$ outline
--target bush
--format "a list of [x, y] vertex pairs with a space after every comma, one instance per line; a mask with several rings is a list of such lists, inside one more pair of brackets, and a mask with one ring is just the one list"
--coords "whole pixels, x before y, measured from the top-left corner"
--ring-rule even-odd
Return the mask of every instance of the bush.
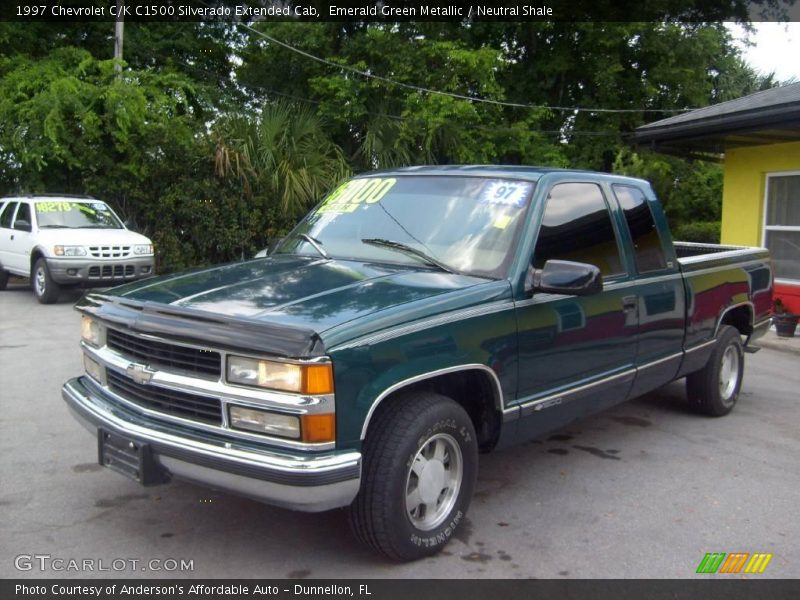
[[673, 232], [673, 236], [675, 240], [691, 242], [706, 243], [711, 243], [716, 244], [720, 243], [720, 229], [721, 225], [720, 221], [702, 221], [700, 222], [686, 223], [677, 226]]

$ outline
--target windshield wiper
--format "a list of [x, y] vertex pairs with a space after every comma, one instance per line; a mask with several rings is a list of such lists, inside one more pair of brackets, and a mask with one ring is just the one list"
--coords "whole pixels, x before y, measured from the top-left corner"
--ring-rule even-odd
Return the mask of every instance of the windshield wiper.
[[320, 241], [304, 233], [300, 233], [302, 234], [298, 234], [300, 238], [309, 243], [323, 258], [328, 259], [331, 257], [324, 249]]
[[55, 224], [50, 224], [48, 225], [40, 225], [40, 228], [44, 229], [47, 228], [61, 229], [68, 228], [74, 228], [72, 227], [67, 225]]
[[450, 273], [457, 273], [455, 271], [438, 260], [424, 252], [403, 243], [391, 240], [380, 238], [368, 238], [361, 239], [362, 243], [389, 248], [396, 250], [417, 258], [428, 264], [436, 267], [443, 271]]

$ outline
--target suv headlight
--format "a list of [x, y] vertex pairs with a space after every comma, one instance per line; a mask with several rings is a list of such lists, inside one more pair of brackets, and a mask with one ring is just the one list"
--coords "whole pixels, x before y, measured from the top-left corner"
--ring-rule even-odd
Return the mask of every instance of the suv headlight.
[[76, 256], [84, 256], [87, 254], [85, 248], [81, 246], [64, 246], [58, 245], [54, 247], [54, 255], [57, 256], [75, 257]]
[[133, 246], [133, 253], [137, 255], [146, 255], [153, 254], [153, 244], [147, 244], [145, 245], [137, 245]]
[[227, 361], [226, 380], [230, 383], [283, 391], [316, 395], [333, 393], [333, 380], [332, 367], [331, 363], [315, 364], [297, 364], [235, 356], [229, 356]]
[[104, 346], [106, 341], [105, 328], [97, 321], [87, 316], [82, 316], [81, 325], [81, 332], [82, 340], [94, 347], [98, 348]]

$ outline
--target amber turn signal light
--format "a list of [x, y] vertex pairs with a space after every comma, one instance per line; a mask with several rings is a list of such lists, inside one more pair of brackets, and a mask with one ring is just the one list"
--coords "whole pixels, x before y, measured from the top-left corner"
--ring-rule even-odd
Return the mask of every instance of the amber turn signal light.
[[325, 413], [323, 414], [308, 414], [301, 417], [302, 426], [301, 427], [303, 442], [312, 443], [331, 442], [335, 441], [335, 414], [331, 413]]

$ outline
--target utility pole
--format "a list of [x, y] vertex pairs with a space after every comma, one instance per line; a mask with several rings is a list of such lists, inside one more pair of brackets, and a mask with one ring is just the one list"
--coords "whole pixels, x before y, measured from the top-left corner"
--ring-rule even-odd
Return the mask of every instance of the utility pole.
[[[114, 60], [121, 61], [123, 58], [123, 46], [124, 24], [124, 0], [117, 0], [116, 4], [117, 10], [117, 15], [115, 21], [115, 32], [114, 55]], [[117, 73], [121, 73], [121, 64], [117, 63], [114, 68]]]

